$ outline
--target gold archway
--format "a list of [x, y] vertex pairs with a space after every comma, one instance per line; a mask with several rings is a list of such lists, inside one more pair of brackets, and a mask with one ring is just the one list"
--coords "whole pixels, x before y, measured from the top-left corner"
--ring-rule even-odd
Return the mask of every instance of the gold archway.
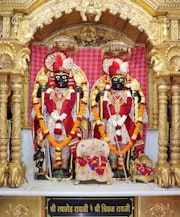
[[[157, 184], [163, 187], [180, 186], [180, 132], [179, 121], [180, 101], [179, 97], [180, 91], [180, 69], [179, 65], [180, 59], [179, 29], [180, 11], [179, 4], [175, 2], [165, 1], [145, 1], [115, 0], [111, 1], [99, 0], [92, 1], [90, 0], [58, 1], [54, 0], [46, 1], [28, 1], [8, 3], [7, 1], [1, 1], [0, 32], [1, 61], [0, 70], [0, 106], [2, 113], [0, 120], [2, 124], [0, 139], [1, 148], [0, 153], [0, 158], [1, 162], [0, 167], [1, 177], [0, 184], [4, 186], [8, 184], [12, 187], [18, 187], [23, 183], [25, 174], [21, 159], [21, 130], [22, 126], [28, 127], [27, 97], [29, 88], [28, 83], [29, 75], [28, 70], [28, 64], [30, 51], [27, 45], [35, 41], [41, 43], [44, 39], [44, 43], [51, 36], [53, 32], [63, 30], [72, 25], [80, 25], [90, 23], [94, 25], [106, 25], [122, 34], [120, 38], [125, 40], [135, 45], [140, 43], [154, 46], [150, 53], [153, 66], [149, 63], [149, 90], [152, 94], [150, 100], [150, 124], [152, 128], [158, 128], [159, 132], [159, 151], [157, 163]], [[12, 103], [13, 107], [12, 130], [11, 136], [12, 140], [11, 161], [7, 161], [7, 151], [8, 141], [6, 117], [7, 112], [6, 107], [8, 96], [8, 89], [13, 90]], [[167, 161], [167, 113], [168, 95], [172, 102], [172, 134], [171, 139], [172, 149], [170, 162]], [[9, 168], [9, 177], [7, 172]], [[159, 127], [158, 121], [161, 123]], [[149, 53], [147, 56], [150, 59]]]

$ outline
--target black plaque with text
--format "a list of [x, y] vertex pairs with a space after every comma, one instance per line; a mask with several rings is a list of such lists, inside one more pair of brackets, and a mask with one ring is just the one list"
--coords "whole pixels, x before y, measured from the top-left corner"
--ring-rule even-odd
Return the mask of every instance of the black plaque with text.
[[127, 197], [99, 198], [85, 198], [81, 197], [77, 198], [67, 197], [69, 198], [61, 197], [46, 197], [46, 217], [54, 217], [59, 216], [63, 217], [72, 216], [100, 216], [104, 217], [108, 216], [112, 216], [117, 217], [115, 216], [128, 217], [133, 217], [134, 215], [134, 197]]

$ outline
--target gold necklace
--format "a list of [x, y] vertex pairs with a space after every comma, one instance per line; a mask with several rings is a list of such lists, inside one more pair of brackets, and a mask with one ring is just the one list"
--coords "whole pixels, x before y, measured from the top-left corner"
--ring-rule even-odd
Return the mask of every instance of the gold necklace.
[[111, 102], [111, 103], [114, 107], [116, 114], [117, 115], [118, 115], [121, 107], [125, 102], [127, 97], [127, 93], [124, 91], [112, 91], [114, 90], [108, 92], [109, 98]]
[[69, 92], [70, 91], [66, 90], [61, 92], [54, 90], [56, 91], [52, 91], [50, 94], [50, 96], [53, 101], [56, 105], [56, 107], [58, 111], [59, 113], [62, 107], [62, 105], [65, 99], [66, 99]]

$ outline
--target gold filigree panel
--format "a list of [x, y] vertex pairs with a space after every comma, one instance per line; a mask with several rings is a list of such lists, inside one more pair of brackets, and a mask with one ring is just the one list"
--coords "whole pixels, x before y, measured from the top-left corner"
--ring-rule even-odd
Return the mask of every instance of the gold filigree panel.
[[138, 197], [138, 204], [137, 211], [138, 209], [137, 217], [175, 217], [179, 217], [180, 209], [179, 202], [180, 204], [180, 196], [148, 196], [144, 196], [142, 197]]
[[12, 69], [12, 68], [14, 64], [15, 50], [16, 52], [14, 45], [12, 43], [0, 41], [0, 70], [3, 70]]
[[153, 69], [157, 76], [163, 77], [170, 76], [180, 76], [180, 43], [178, 42], [167, 42], [165, 43], [164, 43], [154, 47], [151, 51], [150, 53], [151, 59], [151, 61], [153, 65]]
[[14, 196], [1, 196], [0, 199], [1, 206], [0, 207], [0, 216], [13, 217], [25, 217], [23, 216], [30, 217], [36, 217], [34, 216], [40, 217], [44, 217], [45, 215], [44, 198], [42, 197], [20, 196], [22, 197]]
[[[111, 1], [101, 0], [74, 0], [70, 2], [66, 0], [60, 1], [52, 0], [48, 1], [42, 0], [44, 1], [34, 1], [27, 4], [21, 4], [21, 2], [16, 3], [12, 1], [1, 1], [0, 5], [2, 9], [1, 16], [3, 23], [3, 37], [13, 37], [24, 43], [29, 42], [34, 37], [34, 33], [39, 29], [46, 29], [46, 26], [50, 25], [60, 18], [63, 18], [65, 22], [58, 23], [63, 24], [62, 28], [67, 27], [69, 19], [65, 19], [64, 13], [67, 17], [67, 15], [78, 13], [75, 20], [79, 23], [92, 21], [101, 23], [103, 15], [108, 12], [115, 17], [120, 18], [132, 26], [131, 31], [134, 25], [136, 31], [145, 32], [148, 36], [152, 44], [158, 44], [165, 40], [169, 40], [168, 36], [174, 39], [172, 40], [178, 40], [179, 36], [177, 31], [179, 27], [178, 21], [180, 18], [179, 13], [180, 7], [177, 1], [163, 1], [155, 2], [145, 1], [133, 0], [135, 1], [127, 0], [118, 1], [116, 0]], [[109, 19], [106, 19], [105, 23], [107, 24]], [[74, 20], [73, 21], [70, 19], [72, 24]], [[119, 22], [117, 26], [118, 29]], [[57, 24], [56, 26], [60, 28]]]
[[115, 29], [109, 28], [106, 26], [93, 24], [91, 23], [89, 24], [83, 24], [72, 26], [56, 32], [48, 38], [41, 42], [43, 44], [47, 45], [51, 44], [52, 41], [59, 40], [63, 34], [67, 35], [71, 38], [75, 39], [78, 44], [79, 47], [102, 47], [109, 41], [117, 40], [123, 42], [128, 45], [132, 47], [136, 46], [137, 45], [134, 41]]
[[[143, 0], [145, 1], [139, 0], [133, 0], [136, 4], [146, 9], [151, 15], [155, 16], [159, 14], [162, 14], [162, 12], [167, 10], [169, 9], [174, 10], [178, 10], [180, 6], [178, 1], [166, 0]], [[24, 0], [18, 1], [6, 0], [2, 0], [1, 3], [1, 7], [6, 7], [10, 8], [15, 9], [18, 11], [23, 12], [27, 14], [33, 11], [36, 7], [41, 5], [48, 1], [49, 0]], [[103, 0], [98, 1], [104, 3], [103, 2]], [[78, 1], [81, 2], [81, 0]], [[98, 2], [97, 1], [93, 1], [96, 2]]]
[[[92, 6], [90, 1], [83, 1], [81, 2], [77, 0], [72, 2], [64, 1], [59, 2], [52, 0], [42, 5], [36, 9], [29, 15], [24, 17], [20, 24], [22, 31], [23, 29], [23, 34], [18, 34], [18, 39], [23, 42], [29, 41], [37, 30], [51, 24], [55, 20], [59, 18], [64, 16], [64, 12], [67, 15], [75, 12], [74, 9], [81, 14], [81, 18], [76, 22], [80, 23], [92, 20], [95, 22], [101, 22], [103, 13], [106, 11], [109, 11], [109, 13], [122, 19], [129, 23], [130, 25], [135, 26], [138, 31], [144, 31], [148, 34], [150, 39], [154, 40], [154, 35], [157, 35], [158, 27], [157, 25], [149, 25], [149, 23], [152, 23], [152, 17], [143, 8], [136, 5], [132, 2], [123, 0], [124, 1], [115, 1], [117, 0], [109, 1], [92, 1]], [[60, 25], [63, 23], [63, 27], [67, 26], [66, 22], [69, 22], [64, 18], [65, 22], [60, 23]], [[108, 19], [105, 20], [108, 22]], [[46, 14], [46, 16], [43, 15]], [[118, 22], [117, 25], [118, 28]]]

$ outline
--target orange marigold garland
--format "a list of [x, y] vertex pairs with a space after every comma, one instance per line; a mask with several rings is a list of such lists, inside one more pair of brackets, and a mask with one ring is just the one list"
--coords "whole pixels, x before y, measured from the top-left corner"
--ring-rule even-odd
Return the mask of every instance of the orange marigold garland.
[[39, 100], [37, 97], [38, 90], [40, 86], [39, 82], [36, 80], [34, 85], [34, 89], [32, 94], [33, 102], [33, 106], [35, 110], [37, 118], [38, 118], [40, 126], [43, 132], [43, 133], [47, 138], [51, 145], [57, 148], [61, 148], [61, 149], [66, 146], [70, 142], [78, 127], [79, 126], [82, 119], [82, 116], [84, 112], [87, 105], [88, 94], [87, 89], [87, 82], [83, 82], [82, 84], [82, 88], [84, 92], [84, 94], [82, 100], [82, 104], [78, 113], [76, 120], [72, 129], [70, 133], [67, 137], [66, 139], [59, 143], [55, 141], [53, 137], [50, 134], [45, 124], [44, 119], [41, 113]]
[[[137, 137], [142, 125], [142, 119], [145, 107], [145, 98], [143, 93], [140, 87], [138, 91], [141, 97], [141, 98], [138, 115], [137, 123], [136, 123], [134, 131], [130, 139], [130, 140], [123, 149], [124, 150], [119, 151], [116, 147], [112, 145], [110, 141], [105, 132], [104, 126], [102, 124], [97, 107], [96, 97], [99, 91], [97, 85], [93, 93], [91, 105], [92, 110], [94, 114], [95, 120], [98, 127], [98, 130], [103, 140], [107, 141], [109, 145], [111, 151], [115, 153], [118, 157], [119, 156], [126, 154], [127, 151], [130, 150], [130, 149], [136, 141]], [[131, 79], [132, 81], [132, 78]]]

